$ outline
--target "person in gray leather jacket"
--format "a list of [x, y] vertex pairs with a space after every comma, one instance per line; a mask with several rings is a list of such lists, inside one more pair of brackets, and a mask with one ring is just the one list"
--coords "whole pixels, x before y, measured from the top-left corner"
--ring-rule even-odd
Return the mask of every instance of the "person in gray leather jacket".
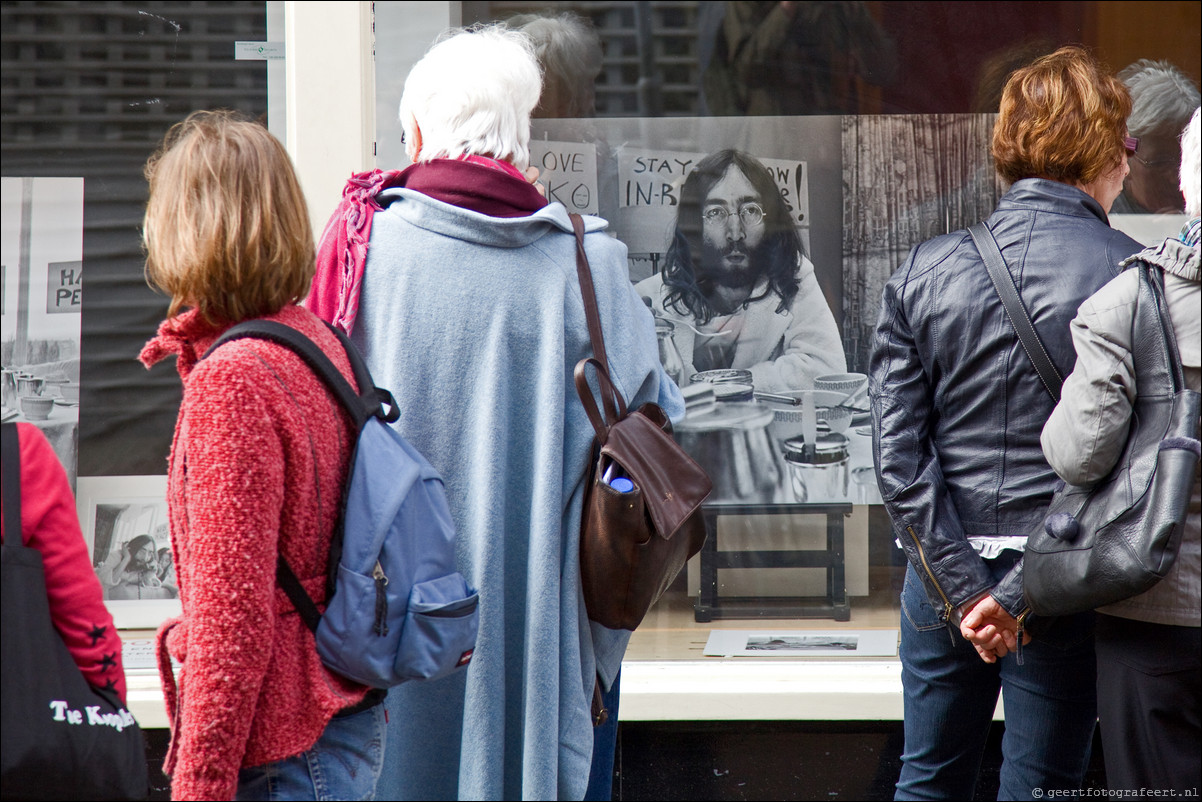
[[[1109, 790], [1155, 789], [1185, 796], [1202, 782], [1202, 682], [1200, 652], [1202, 627], [1202, 481], [1197, 473], [1175, 560], [1167, 575], [1146, 592], [1098, 609], [1096, 632], [1098, 711]], [[1132, 263], [1145, 263], [1162, 270], [1165, 302], [1178, 347], [1186, 385], [1196, 392], [1202, 390], [1202, 322], [1199, 314], [1202, 283], [1199, 255], [1202, 201], [1199, 111], [1197, 107], [1181, 141], [1180, 187], [1189, 221], [1181, 234], [1150, 246], [1123, 264], [1129, 268], [1082, 304], [1070, 328], [1078, 359], [1072, 374], [1065, 379], [1062, 398], [1042, 431], [1041, 440], [1045, 456], [1061, 478], [1073, 486], [1091, 486], [1108, 476], [1122, 455], [1137, 396], [1167, 392], [1167, 387], [1137, 386], [1134, 358], [1133, 323], [1140, 282]]]
[[[903, 669], [905, 747], [896, 798], [971, 798], [1000, 687], [1004, 689], [1006, 726], [999, 799], [1031, 799], [1035, 789], [1077, 789], [1087, 767], [1095, 720], [1092, 620], [1089, 614], [1046, 622], [1031, 642], [1022, 590], [1022, 555], [1027, 533], [1040, 523], [1057, 480], [1041, 453], [1038, 436], [1055, 403], [1020, 344], [970, 234], [960, 230], [917, 245], [886, 285], [869, 366], [874, 452], [879, 488], [909, 565], [903, 589], [900, 653]], [[1138, 144], [1126, 137], [1128, 91], [1080, 48], [1063, 48], [1016, 71], [1005, 85], [991, 151], [1000, 176], [1012, 184], [987, 222], [1033, 321], [1061, 375], [1071, 371], [1075, 359], [1068, 325], [1079, 303], [1116, 274], [1119, 261], [1141, 248], [1134, 240], [1110, 228], [1107, 215], [1127, 173], [1127, 154]]]

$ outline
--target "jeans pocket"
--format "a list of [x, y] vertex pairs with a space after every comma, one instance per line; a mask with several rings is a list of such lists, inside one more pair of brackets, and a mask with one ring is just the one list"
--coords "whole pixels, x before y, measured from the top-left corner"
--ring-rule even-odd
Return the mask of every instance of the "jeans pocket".
[[906, 570], [901, 598], [901, 608], [907, 622], [916, 630], [922, 632], [936, 629], [946, 626], [945, 622], [941, 620], [939, 610], [931, 604], [925, 587], [912, 566]]
[[374, 800], [376, 787], [382, 768], [386, 735], [383, 704], [377, 706], [348, 717], [332, 719], [318, 742], [305, 754], [316, 800]]
[[376, 785], [382, 769], [386, 739], [386, 725], [383, 705], [377, 705], [355, 715], [332, 718], [315, 744], [301, 754], [263, 765], [240, 770], [236, 799], [242, 802], [274, 802], [278, 800], [369, 800], [374, 798]]

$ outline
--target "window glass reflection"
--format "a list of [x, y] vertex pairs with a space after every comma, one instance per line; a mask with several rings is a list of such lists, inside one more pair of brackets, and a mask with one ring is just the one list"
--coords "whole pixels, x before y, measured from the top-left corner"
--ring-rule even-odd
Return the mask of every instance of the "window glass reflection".
[[[761, 0], [749, 2], [462, 2], [464, 24], [508, 20], [549, 43], [546, 64], [557, 88], [567, 74], [584, 104], [591, 95], [597, 116], [707, 116], [994, 112], [1004, 78], [1016, 67], [1069, 43], [1085, 44], [1117, 70], [1142, 58], [1168, 61], [1197, 86], [1202, 23], [1195, 3], [1162, 3], [1154, 15], [1133, 2], [938, 2], [800, 2]], [[548, 102], [545, 116], [564, 116], [562, 100]], [[564, 49], [577, 51], [578, 69], [565, 69]], [[578, 30], [580, 22], [591, 29], [596, 38]]]
[[[750, 627], [755, 619], [810, 617], [804, 626], [896, 627], [903, 563], [875, 484], [865, 397], [819, 383], [863, 376], [884, 282], [916, 243], [985, 218], [1007, 186], [994, 172], [988, 148], [1003, 85], [1013, 70], [1068, 43], [1085, 43], [1122, 72], [1135, 100], [1129, 133], [1142, 139], [1115, 220], [1144, 211], [1180, 210], [1174, 175], [1175, 133], [1198, 102], [1199, 26], [1197, 3], [1164, 4], [1154, 25], [1135, 3], [877, 2], [764, 2], [464, 2], [463, 23], [507, 20], [534, 36], [547, 76], [547, 90], [535, 120], [532, 154], [551, 195], [575, 212], [600, 214], [629, 249], [631, 279], [654, 313], [662, 361], [690, 394], [690, 409], [676, 435], [715, 478], [711, 543], [632, 641], [630, 659], [683, 657], [689, 648], [671, 636], [727, 617], [726, 627]], [[783, 336], [761, 324], [792, 320]]]
[[[146, 288], [138, 230], [147, 194], [141, 168], [170, 125], [197, 109], [226, 107], [259, 117], [267, 112], [267, 62], [235, 60], [235, 41], [266, 40], [266, 4], [224, 1], [157, 4], [126, 2], [4, 3], [0, 15], [3, 74], [0, 133], [4, 177], [83, 178], [82, 342], [56, 349], [38, 368], [79, 377], [78, 428], [63, 439], [78, 444], [79, 475], [162, 474], [179, 401], [179, 381], [170, 367], [147, 372], [133, 359], [164, 315], [167, 300]], [[13, 367], [15, 332], [6, 320], [2, 358], [5, 368]], [[29, 332], [36, 351], [39, 335]]]

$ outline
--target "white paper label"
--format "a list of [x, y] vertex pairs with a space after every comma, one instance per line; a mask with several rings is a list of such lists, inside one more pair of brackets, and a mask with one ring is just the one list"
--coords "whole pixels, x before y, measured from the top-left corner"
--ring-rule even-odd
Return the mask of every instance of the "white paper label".
[[285, 44], [281, 42], [267, 42], [235, 41], [235, 60], [274, 60], [285, 59]]

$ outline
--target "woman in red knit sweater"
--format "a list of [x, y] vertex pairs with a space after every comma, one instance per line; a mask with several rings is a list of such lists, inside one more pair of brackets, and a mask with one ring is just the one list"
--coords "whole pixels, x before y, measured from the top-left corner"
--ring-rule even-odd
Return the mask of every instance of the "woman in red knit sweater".
[[[197, 112], [173, 128], [146, 169], [151, 191], [144, 224], [147, 279], [171, 297], [169, 316], [140, 355], [147, 367], [173, 355], [183, 383], [183, 397], [169, 460], [168, 496], [172, 546], [183, 614], [159, 629], [159, 666], [173, 728], [165, 766], [176, 799], [371, 799], [383, 754], [384, 709], [365, 688], [328, 671], [319, 659], [312, 634], [275, 582], [276, 556], [282, 553], [316, 601], [324, 594], [330, 540], [354, 443], [352, 422], [310, 369], [291, 350], [262, 340], [242, 339], [228, 343], [200, 362], [213, 341], [231, 325], [253, 317], [274, 320], [298, 329], [323, 348], [353, 387], [353, 374], [338, 340], [316, 317], [296, 304], [307, 293], [314, 271], [313, 238], [303, 197], [286, 151], [263, 127], [225, 112]], [[167, 653], [183, 664], [176, 685]]]

